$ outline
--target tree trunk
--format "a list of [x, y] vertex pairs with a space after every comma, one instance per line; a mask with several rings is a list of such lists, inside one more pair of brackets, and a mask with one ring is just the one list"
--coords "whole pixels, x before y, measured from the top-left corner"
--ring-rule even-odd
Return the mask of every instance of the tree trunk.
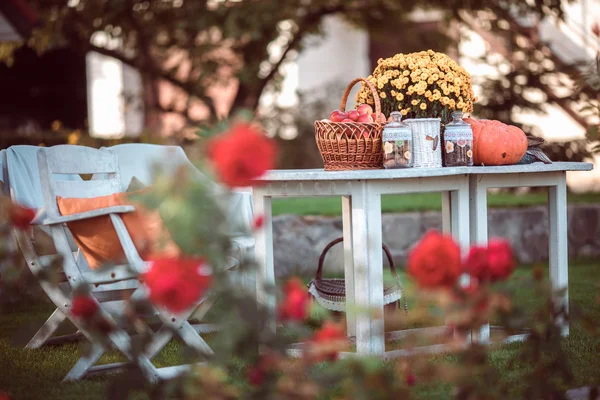
[[142, 77], [144, 92], [143, 90], [144, 108], [144, 127], [150, 131], [154, 135], [160, 134], [162, 130], [162, 113], [159, 109], [159, 85], [157, 80], [145, 75]]

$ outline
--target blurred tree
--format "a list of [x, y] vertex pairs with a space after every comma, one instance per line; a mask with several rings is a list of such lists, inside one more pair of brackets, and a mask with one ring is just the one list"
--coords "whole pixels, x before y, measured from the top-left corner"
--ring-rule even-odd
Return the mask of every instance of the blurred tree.
[[[448, 21], [459, 19], [464, 12], [473, 17], [477, 12], [501, 16], [509, 9], [540, 17], [550, 14], [560, 17], [562, 12], [560, 0], [373, 0], [204, 0], [29, 0], [39, 15], [39, 26], [27, 40], [27, 45], [41, 52], [60, 46], [67, 46], [83, 53], [93, 51], [115, 58], [138, 69], [142, 74], [145, 84], [146, 107], [154, 110], [180, 113], [191, 124], [211, 123], [233, 110], [244, 108], [256, 109], [261, 95], [269, 85], [277, 85], [280, 81], [280, 66], [304, 46], [307, 35], [320, 34], [322, 18], [334, 14], [343, 15], [348, 21], [367, 28], [375, 37], [379, 31], [387, 34], [387, 40], [405, 41], [411, 38], [411, 47], [418, 47], [419, 38], [405, 29], [410, 12], [418, 8], [442, 10]], [[186, 96], [186, 101], [169, 104], [161, 102], [157, 85], [161, 81], [167, 81]], [[215, 104], [215, 92], [229, 87], [234, 93], [230, 106], [224, 107]], [[206, 112], [199, 117], [190, 113], [192, 103], [201, 104]], [[510, 35], [513, 31], [492, 23], [489, 30]], [[491, 102], [485, 107], [500, 113]], [[390, 26], [398, 33], [389, 38]], [[427, 35], [422, 35], [423, 45], [427, 44]], [[520, 107], [522, 100], [511, 98]], [[10, 52], [2, 52], [6, 60]]]

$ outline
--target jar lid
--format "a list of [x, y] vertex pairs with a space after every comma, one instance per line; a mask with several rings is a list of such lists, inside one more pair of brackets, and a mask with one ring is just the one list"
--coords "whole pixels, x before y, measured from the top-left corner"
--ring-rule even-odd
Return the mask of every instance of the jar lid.
[[406, 129], [410, 131], [411, 130], [410, 126], [403, 121], [402, 120], [402, 116], [401, 112], [395, 111], [390, 113], [390, 118], [391, 116], [391, 121], [385, 125], [385, 128], [393, 128], [398, 129], [396, 128]]
[[461, 130], [468, 129], [470, 130], [471, 128], [469, 124], [463, 120], [463, 113], [460, 111], [454, 111], [451, 115], [453, 119], [452, 121], [445, 125], [445, 129], [446, 131], [451, 130]]

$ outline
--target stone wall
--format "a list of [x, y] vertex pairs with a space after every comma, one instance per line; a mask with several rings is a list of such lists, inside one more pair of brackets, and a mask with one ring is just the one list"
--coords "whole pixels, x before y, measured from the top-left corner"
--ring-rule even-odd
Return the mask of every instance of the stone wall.
[[[310, 276], [315, 274], [320, 254], [324, 247], [332, 240], [343, 235], [341, 217], [304, 217], [289, 215], [274, 217], [274, 252], [276, 273], [278, 277], [294, 274]], [[533, 263], [548, 260], [548, 220], [546, 207], [540, 207], [497, 209], [489, 209], [489, 235], [508, 238], [511, 242], [517, 257], [521, 263]], [[392, 252], [395, 264], [402, 267], [409, 249], [429, 229], [441, 229], [441, 212], [418, 212], [420, 213], [383, 214], [383, 239]], [[568, 225], [569, 259], [600, 257], [600, 205], [575, 205], [568, 208]], [[325, 271], [337, 272], [343, 271], [341, 244], [331, 249], [325, 261]]]

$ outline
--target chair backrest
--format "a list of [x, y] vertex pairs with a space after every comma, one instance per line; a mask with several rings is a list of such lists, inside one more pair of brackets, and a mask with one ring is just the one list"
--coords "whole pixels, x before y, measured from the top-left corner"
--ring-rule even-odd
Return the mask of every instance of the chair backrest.
[[[38, 159], [43, 197], [47, 215], [51, 217], [60, 215], [55, 197], [59, 196], [67, 198], [88, 198], [102, 196], [122, 192], [118, 160], [116, 155], [113, 151], [106, 149], [96, 149], [88, 147], [71, 145], [61, 145], [48, 148], [41, 148], [38, 152]], [[79, 175], [81, 174], [101, 174], [105, 179], [87, 180], [67, 180], [61, 179], [62, 175]]]
[[[3, 151], [2, 157], [4, 193], [10, 195], [13, 201], [28, 207], [38, 209], [43, 208], [44, 202], [41, 185], [37, 153], [41, 147], [28, 145], [12, 146]], [[80, 181], [83, 179], [79, 175], [74, 174], [58, 176], [59, 179], [64, 180]]]
[[131, 143], [117, 145], [107, 148], [114, 151], [118, 158], [123, 190], [127, 189], [133, 177], [137, 178], [141, 182], [145, 185], [153, 185], [155, 168], [156, 167], [160, 168], [161, 172], [168, 175], [174, 175], [180, 167], [184, 167], [193, 180], [203, 182], [217, 189], [218, 185], [203, 174], [191, 163], [183, 149], [178, 146], [173, 146], [150, 144]]

